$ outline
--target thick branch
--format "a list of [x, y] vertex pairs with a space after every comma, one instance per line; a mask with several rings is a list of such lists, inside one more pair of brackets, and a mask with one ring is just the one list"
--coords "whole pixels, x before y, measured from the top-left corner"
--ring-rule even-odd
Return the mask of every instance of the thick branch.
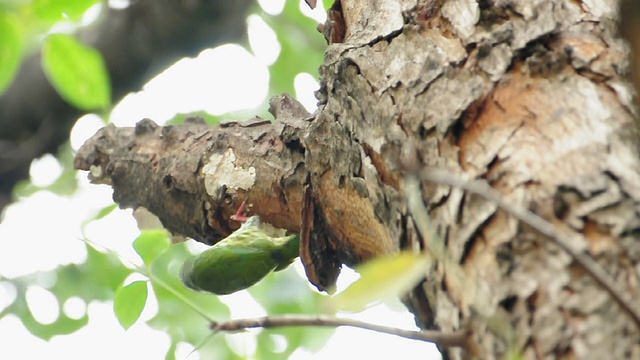
[[232, 122], [213, 127], [194, 117], [181, 126], [159, 127], [150, 120], [142, 120], [133, 128], [117, 128], [111, 125], [101, 130], [78, 150], [75, 165], [77, 169], [90, 170], [91, 182], [112, 184], [114, 191], [114, 199], [122, 207], [145, 207], [157, 216], [168, 230], [208, 243], [213, 244], [239, 226], [228, 220], [242, 201], [247, 200], [252, 206], [250, 210], [274, 226], [295, 232], [299, 232], [302, 197], [302, 186], [306, 178], [302, 154], [294, 140], [285, 136], [288, 126], [283, 123], [257, 119], [241, 123]]
[[[320, 290], [328, 290], [334, 285], [342, 264], [353, 265], [375, 256], [391, 253], [397, 250], [389, 231], [381, 221], [376, 207], [384, 206], [384, 198], [373, 197], [362, 180], [343, 175], [352, 173], [351, 166], [358, 166], [358, 148], [348, 144], [351, 140], [343, 133], [326, 134], [332, 129], [313, 127], [315, 119], [298, 103], [287, 95], [272, 98], [270, 111], [278, 117], [275, 122], [261, 119], [225, 123], [212, 127], [197, 119], [190, 119], [183, 125], [159, 127], [150, 120], [143, 120], [133, 128], [117, 128], [111, 125], [101, 130], [83, 145], [76, 156], [75, 165], [76, 169], [89, 170], [91, 182], [111, 184], [114, 190], [114, 199], [122, 207], [145, 207], [157, 216], [170, 231], [208, 243], [214, 243], [238, 227], [237, 223], [228, 221], [241, 202], [248, 200], [250, 213], [262, 216], [263, 221], [277, 227], [301, 234], [301, 257], [309, 278]], [[333, 162], [344, 158], [355, 160], [342, 169], [336, 166], [327, 171], [325, 161]], [[330, 143], [317, 143], [321, 139]]]

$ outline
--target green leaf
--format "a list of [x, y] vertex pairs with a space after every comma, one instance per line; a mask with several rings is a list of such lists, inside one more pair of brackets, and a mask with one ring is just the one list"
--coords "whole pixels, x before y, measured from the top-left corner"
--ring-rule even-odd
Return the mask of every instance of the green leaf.
[[42, 62], [44, 71], [49, 80], [61, 97], [73, 105], [83, 110], [102, 109], [111, 103], [111, 89], [109, 77], [102, 55], [96, 50], [80, 43], [71, 36], [59, 34], [55, 34], [48, 37], [45, 41], [43, 48]]
[[[110, 299], [128, 275], [132, 274], [132, 270], [123, 265], [122, 261], [114, 253], [104, 253], [94, 248], [93, 246], [87, 245], [87, 260], [75, 272], [73, 267], [69, 270], [77, 276], [76, 283], [82, 285], [77, 286], [80, 296], [87, 300], [99, 299], [100, 300], [106, 300]], [[69, 279], [73, 279], [73, 274], [69, 274]]]
[[22, 30], [17, 20], [11, 15], [4, 13], [0, 13], [0, 96], [11, 83], [17, 73], [20, 64], [22, 48]]
[[116, 209], [118, 205], [115, 203], [105, 207], [100, 210], [93, 220], [99, 220], [103, 218], [108, 215]]
[[135, 250], [141, 257], [146, 265], [149, 266], [159, 255], [170, 247], [171, 243], [170, 237], [167, 231], [163, 229], [145, 229], [137, 239], [132, 243]]
[[147, 281], [136, 281], [120, 288], [116, 291], [114, 299], [114, 311], [118, 320], [123, 328], [128, 329], [138, 320], [146, 303], [148, 294]]
[[98, 0], [35, 0], [32, 6], [34, 12], [39, 19], [47, 21], [57, 21], [66, 19], [70, 19], [72, 20], [80, 18], [86, 11], [91, 6], [98, 2]]
[[79, 330], [88, 324], [88, 317], [86, 315], [79, 319], [72, 319], [63, 314], [54, 322], [50, 324], [42, 324], [37, 321], [29, 311], [28, 308], [21, 309], [20, 306], [13, 309], [14, 313], [19, 316], [24, 326], [29, 330], [31, 334], [45, 340], [49, 340], [56, 335], [65, 335], [73, 333]]
[[425, 254], [416, 254], [408, 252], [402, 252], [392, 256], [376, 258], [361, 265], [355, 269], [362, 276], [342, 292], [332, 298], [330, 304], [337, 309], [355, 312], [361, 311], [374, 302], [387, 300], [408, 292], [420, 280], [426, 275], [432, 263], [431, 259]]
[[26, 289], [34, 283], [36, 274], [31, 274], [27, 276], [8, 281], [15, 286], [17, 294], [15, 301], [7, 308], [0, 313], [0, 318], [7, 314], [13, 314], [19, 318], [26, 329], [33, 335], [45, 340], [48, 340], [57, 335], [63, 335], [72, 333], [87, 325], [89, 319], [86, 315], [78, 319], [69, 318], [64, 312], [61, 305], [63, 300], [55, 293], [58, 303], [58, 309], [60, 313], [59, 317], [53, 322], [48, 324], [43, 324], [37, 321], [33, 315], [26, 300]]
[[[61, 266], [54, 270], [25, 275], [8, 281], [16, 287], [17, 295], [15, 301], [0, 313], [0, 317], [6, 314], [13, 314], [20, 318], [26, 329], [35, 336], [48, 340], [57, 335], [70, 334], [84, 327], [88, 322], [88, 315], [78, 319], [71, 319], [66, 315], [62, 306], [66, 300], [72, 297], [79, 297], [87, 304], [94, 300], [105, 301], [113, 298], [115, 291], [132, 271], [124, 266], [114, 254], [99, 252], [87, 243], [87, 260], [81, 264], [71, 264]], [[53, 276], [58, 279], [49, 290], [55, 295], [58, 300], [60, 316], [53, 324], [42, 324], [36, 321], [32, 314], [26, 301], [26, 292], [29, 287], [38, 282], [39, 278]]]
[[[191, 291], [182, 284], [178, 277], [178, 273], [184, 261], [192, 255], [187, 248], [185, 243], [179, 243], [172, 246], [155, 260], [151, 270], [154, 279], [160, 279], [170, 290], [153, 281], [151, 283], [158, 302], [158, 310], [155, 316], [146, 323], [150, 326], [164, 332], [170, 336], [172, 347], [182, 342], [187, 342], [199, 348], [197, 351], [202, 359], [242, 359], [238, 355], [232, 352], [224, 337], [219, 335], [211, 337], [210, 323], [207, 318], [222, 321], [230, 318], [230, 310], [219, 298], [208, 293]], [[193, 305], [205, 311], [206, 316], [204, 317], [194, 310]]]

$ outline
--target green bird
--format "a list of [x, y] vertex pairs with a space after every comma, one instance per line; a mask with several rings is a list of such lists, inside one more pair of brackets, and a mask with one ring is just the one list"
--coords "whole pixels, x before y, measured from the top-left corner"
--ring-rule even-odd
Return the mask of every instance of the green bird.
[[180, 273], [181, 281], [189, 288], [200, 291], [206, 291], [219, 295], [230, 294], [248, 288], [262, 279], [271, 272], [282, 270], [288, 267], [299, 254], [299, 235], [294, 235], [278, 238], [269, 236], [261, 227], [261, 222], [259, 216], [252, 216], [237, 230], [197, 256], [188, 260], [184, 263]]

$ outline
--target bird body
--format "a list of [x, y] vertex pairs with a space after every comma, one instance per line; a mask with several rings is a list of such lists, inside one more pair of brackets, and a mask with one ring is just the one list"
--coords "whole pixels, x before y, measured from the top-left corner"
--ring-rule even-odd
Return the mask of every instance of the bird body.
[[261, 227], [259, 216], [252, 216], [237, 230], [227, 237], [193, 258], [186, 261], [182, 268], [180, 275], [182, 282], [188, 287], [195, 290], [212, 292], [219, 295], [228, 294], [245, 289], [255, 284], [272, 271], [278, 271], [287, 268], [299, 254], [299, 239], [298, 235], [275, 238], [268, 235]]

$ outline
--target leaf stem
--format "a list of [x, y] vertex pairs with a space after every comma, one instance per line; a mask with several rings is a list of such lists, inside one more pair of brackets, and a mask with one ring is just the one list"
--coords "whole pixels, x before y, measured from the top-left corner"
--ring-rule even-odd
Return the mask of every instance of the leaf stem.
[[157, 277], [150, 272], [150, 270], [148, 274], [142, 271], [138, 270], [141, 273], [149, 278], [152, 282], [157, 284], [162, 287], [169, 292], [174, 296], [185, 303], [186, 305], [190, 307], [201, 316], [205, 319], [210, 322], [215, 321], [208, 315], [207, 315], [206, 311], [191, 301], [168, 284], [161, 279]]
[[79, 240], [90, 246], [97, 248], [101, 248], [105, 251], [114, 255], [120, 259], [122, 263], [127, 263], [136, 271], [149, 279], [153, 283], [157, 284], [177, 298], [182, 301], [209, 322], [213, 322], [212, 318], [206, 314], [206, 311], [201, 308], [164, 281], [153, 274], [150, 269], [145, 266], [140, 266], [122, 256], [114, 250], [99, 244], [87, 238], [79, 238]]

